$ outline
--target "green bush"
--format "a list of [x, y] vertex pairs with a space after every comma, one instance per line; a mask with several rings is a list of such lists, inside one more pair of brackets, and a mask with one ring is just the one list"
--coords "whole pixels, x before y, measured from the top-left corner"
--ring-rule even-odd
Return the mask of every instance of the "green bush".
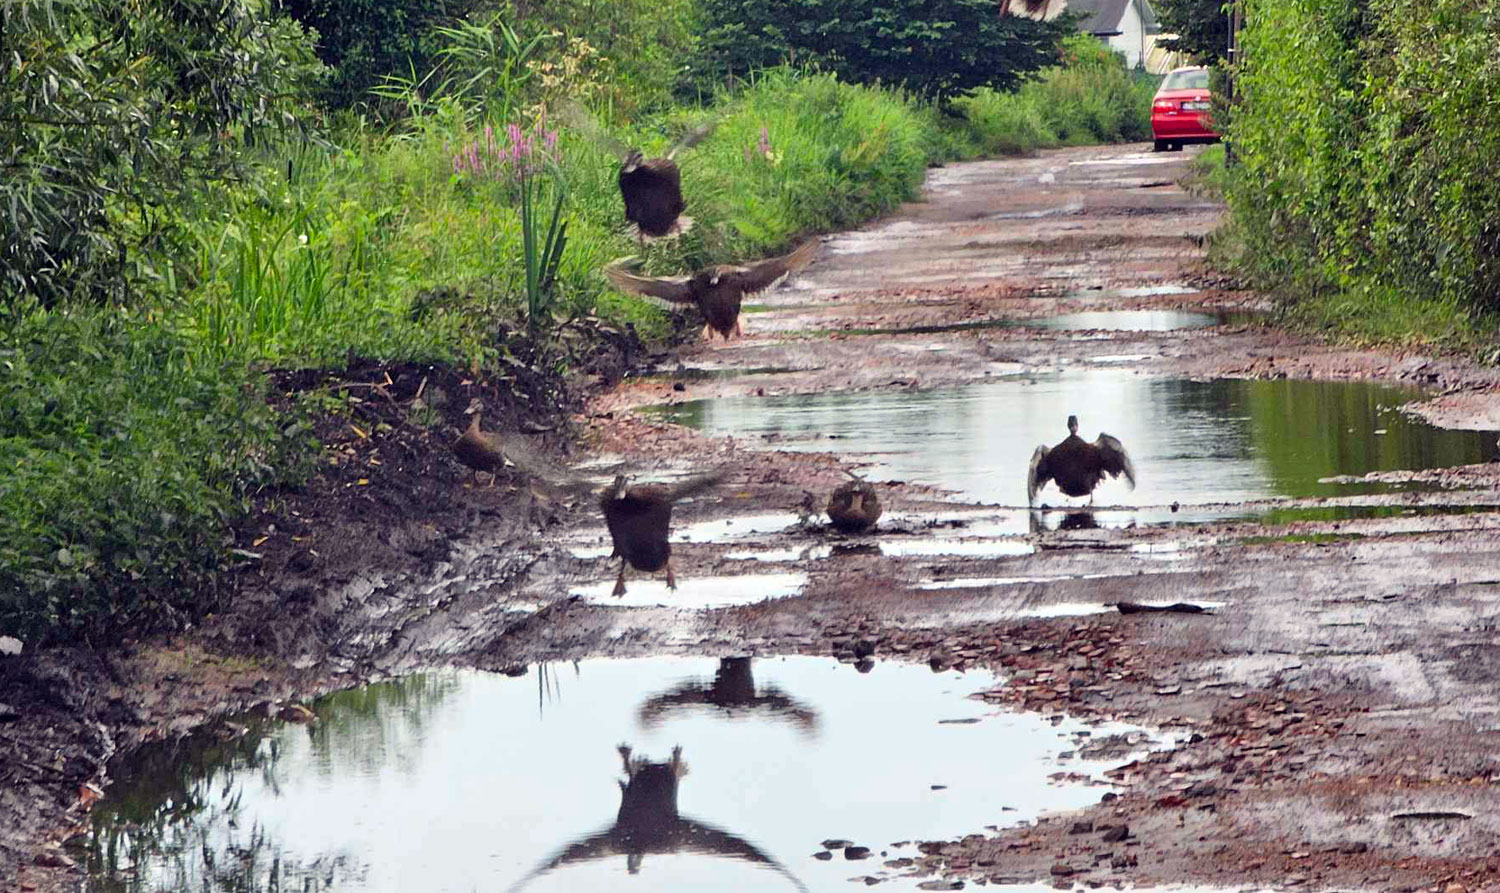
[[1302, 304], [1320, 321], [1385, 338], [1444, 338], [1473, 326], [1480, 315], [1500, 310], [1500, 181], [1493, 176], [1494, 159], [1500, 156], [1500, 71], [1500, 34], [1492, 8], [1463, 0], [1386, 0], [1354, 5], [1328, 1], [1250, 0], [1238, 97], [1228, 130], [1240, 165], [1231, 181], [1229, 197], [1248, 273]]
[[297, 125], [298, 97], [318, 70], [307, 40], [295, 22], [261, 15], [261, 4], [246, 0], [182, 0], [169, 4], [138, 4], [125, 8], [100, 0], [55, 3], [42, 0], [0, 3], [0, 30], [6, 45], [0, 56], [0, 242], [0, 308], [37, 297], [49, 305], [71, 299], [120, 300], [161, 279], [160, 260], [178, 236], [176, 212], [205, 186], [241, 177], [240, 152], [245, 145]]
[[1000, 0], [747, 0], [700, 0], [703, 35], [690, 68], [697, 83], [721, 83], [731, 77], [745, 78], [761, 70], [785, 64], [818, 65], [852, 83], [896, 85], [934, 99], [947, 100], [983, 86], [1009, 90], [1030, 73], [1056, 61], [1060, 41], [1076, 31], [1076, 16], [1066, 14], [1048, 22], [1002, 13]]
[[27, 313], [5, 329], [0, 361], [0, 631], [36, 643], [77, 635], [106, 639], [128, 629], [166, 628], [212, 605], [214, 576], [226, 560], [220, 537], [224, 520], [242, 510], [245, 498], [259, 486], [296, 477], [305, 470], [306, 442], [300, 426], [276, 415], [265, 403], [259, 378], [240, 365], [199, 364], [184, 341], [158, 326], [136, 324], [111, 311]]
[[1090, 36], [1076, 34], [1064, 41], [1064, 64], [1046, 69], [1019, 89], [1007, 94], [983, 88], [953, 103], [964, 114], [976, 142], [984, 154], [1016, 154], [1063, 145], [1085, 145], [1150, 139], [1150, 101], [1161, 79], [1126, 69], [1123, 58]]

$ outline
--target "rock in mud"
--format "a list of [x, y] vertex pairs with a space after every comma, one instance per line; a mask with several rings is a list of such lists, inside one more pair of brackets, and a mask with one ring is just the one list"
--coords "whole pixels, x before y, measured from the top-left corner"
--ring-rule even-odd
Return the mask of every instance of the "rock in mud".
[[821, 844], [824, 848], [829, 850], [842, 849], [853, 845], [852, 841], [841, 839], [825, 839]]
[[849, 846], [844, 849], [844, 856], [846, 860], [861, 860], [869, 858], [871, 854], [870, 848], [862, 846]]
[[1070, 829], [1069, 834], [1076, 835], [1092, 833], [1094, 829], [1094, 825], [1092, 821], [1083, 820], [1075, 822]]
[[1112, 843], [1124, 841], [1131, 835], [1127, 825], [1122, 823], [1118, 825], [1105, 826], [1101, 826], [1102, 833], [1101, 840], [1107, 843]]
[[920, 890], [929, 891], [949, 891], [960, 890], [964, 888], [964, 882], [960, 880], [930, 880], [919, 883], [916, 887]]
[[828, 861], [832, 859], [832, 852], [826, 850], [817, 852], [812, 857], [821, 861]]

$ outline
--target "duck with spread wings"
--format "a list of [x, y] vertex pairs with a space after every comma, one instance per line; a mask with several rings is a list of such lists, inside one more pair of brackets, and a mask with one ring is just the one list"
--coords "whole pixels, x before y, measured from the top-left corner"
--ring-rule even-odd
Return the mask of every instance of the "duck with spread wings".
[[1077, 436], [1079, 424], [1076, 416], [1069, 415], [1067, 422], [1069, 436], [1054, 447], [1038, 446], [1032, 457], [1027, 484], [1028, 504], [1034, 504], [1036, 495], [1049, 481], [1055, 482], [1061, 492], [1072, 497], [1089, 496], [1091, 503], [1094, 489], [1105, 476], [1124, 476], [1131, 487], [1135, 487], [1136, 475], [1132, 461], [1119, 440], [1102, 432], [1092, 444]]
[[638, 276], [624, 271], [622, 259], [606, 267], [605, 273], [615, 287], [621, 290], [672, 304], [690, 304], [697, 307], [706, 320], [705, 337], [716, 331], [727, 341], [733, 335], [742, 334], [739, 319], [742, 299], [771, 287], [786, 276], [804, 269], [815, 258], [818, 242], [811, 238], [790, 253], [748, 265], [718, 265], [698, 270], [687, 276], [654, 278]]

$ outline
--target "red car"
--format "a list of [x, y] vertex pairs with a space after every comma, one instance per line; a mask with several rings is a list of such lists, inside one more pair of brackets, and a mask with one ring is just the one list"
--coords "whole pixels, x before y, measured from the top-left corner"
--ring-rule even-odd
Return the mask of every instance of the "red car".
[[1189, 143], [1216, 142], [1221, 137], [1211, 129], [1208, 118], [1211, 107], [1208, 70], [1202, 66], [1176, 68], [1169, 73], [1153, 98], [1151, 120], [1155, 151], [1174, 151]]

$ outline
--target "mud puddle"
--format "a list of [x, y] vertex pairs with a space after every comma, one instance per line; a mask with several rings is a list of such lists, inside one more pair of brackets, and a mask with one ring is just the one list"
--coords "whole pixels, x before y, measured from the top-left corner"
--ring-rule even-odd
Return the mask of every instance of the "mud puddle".
[[[1105, 430], [1123, 441], [1139, 473], [1134, 493], [1120, 480], [1108, 480], [1095, 491], [1095, 502], [1114, 523], [1168, 523], [1254, 517], [1236, 504], [1255, 500], [1347, 496], [1392, 492], [1391, 485], [1374, 482], [1334, 482], [1329, 478], [1380, 471], [1426, 469], [1493, 461], [1500, 453], [1494, 433], [1438, 429], [1399, 410], [1402, 405], [1421, 396], [1417, 391], [1359, 382], [1288, 380], [1181, 380], [1150, 378], [1115, 369], [1081, 369], [1019, 377], [943, 390], [726, 398], [653, 408], [660, 417], [713, 434], [785, 450], [832, 450], [866, 464], [872, 479], [910, 481], [942, 487], [983, 503], [1025, 505], [1025, 477], [1036, 445], [1056, 443], [1066, 436], [1066, 415], [1077, 414], [1086, 440]], [[1017, 511], [993, 533], [1022, 534], [1033, 531], [1034, 517]], [[1078, 504], [1050, 488], [1039, 493], [1037, 502], [1054, 506]]]
[[[1075, 757], [1078, 740], [1124, 730], [1003, 712], [967, 696], [994, 685], [993, 676], [887, 663], [855, 667], [815, 658], [591, 660], [534, 668], [524, 678], [457, 670], [416, 676], [331, 695], [311, 705], [317, 720], [304, 726], [253, 718], [224, 723], [194, 739], [149, 747], [111, 766], [118, 780], [92, 814], [92, 829], [80, 851], [91, 871], [87, 890], [286, 890], [436, 891], [609, 889], [629, 882], [636, 889], [847, 890], [850, 877], [888, 878], [898, 872], [883, 861], [916, 854], [915, 842], [1032, 820], [1045, 811], [1078, 808], [1099, 800], [1102, 790], [1090, 784], [1055, 785], [1047, 776], [1063, 770], [1097, 780], [1111, 764]], [[621, 744], [654, 766], [638, 768], [622, 794]], [[676, 746], [688, 771], [679, 783], [670, 762]], [[1140, 735], [1135, 757], [1151, 744]]]

